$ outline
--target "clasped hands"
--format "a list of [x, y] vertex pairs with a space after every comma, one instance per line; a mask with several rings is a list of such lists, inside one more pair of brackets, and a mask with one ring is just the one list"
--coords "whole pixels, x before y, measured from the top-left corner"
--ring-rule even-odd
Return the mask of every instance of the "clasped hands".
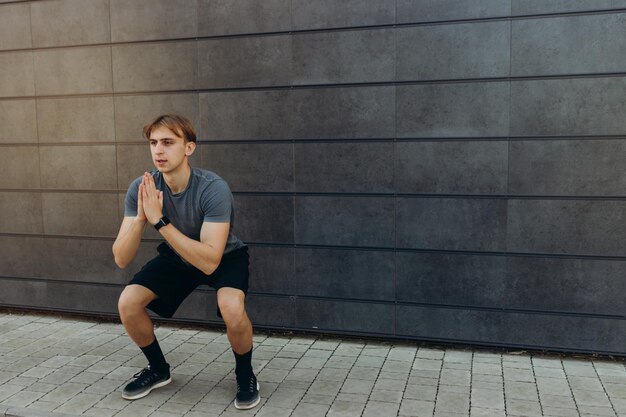
[[156, 186], [153, 178], [151, 174], [145, 172], [142, 178], [142, 182], [139, 186], [138, 195], [137, 219], [141, 221], [147, 221], [151, 224], [156, 224], [163, 216], [162, 208], [163, 206], [163, 192], [156, 189]]

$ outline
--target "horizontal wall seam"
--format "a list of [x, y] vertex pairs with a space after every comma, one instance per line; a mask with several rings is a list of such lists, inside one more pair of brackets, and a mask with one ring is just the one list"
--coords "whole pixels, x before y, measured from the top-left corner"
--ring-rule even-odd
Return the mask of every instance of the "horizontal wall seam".
[[[611, 140], [626, 140], [626, 135], [551, 135], [542, 135], [538, 136], [517, 136], [505, 137], [501, 136], [483, 137], [441, 137], [361, 138], [319, 139], [295, 138], [275, 139], [221, 139], [197, 140], [197, 144], [210, 146], [227, 145], [240, 145], [247, 144], [251, 145], [290, 144], [344, 144], [367, 143], [429, 143], [452, 142], [472, 143], [479, 142], [503, 142], [512, 141], [516, 142], [531, 141], [575, 141], [586, 140], [590, 141]], [[147, 145], [146, 140], [135, 140], [133, 141], [113, 141], [55, 142], [6, 142], [0, 143], [0, 147], [24, 147], [67, 146], [130, 146]]]
[[351, 83], [297, 84], [299, 85], [273, 85], [249, 87], [226, 87], [202, 89], [187, 89], [113, 92], [58, 95], [8, 96], [0, 97], [0, 101], [17, 100], [72, 98], [128, 96], [137, 96], [161, 94], [208, 93], [259, 91], [304, 90], [339, 88], [360, 88], [432, 85], [471, 84], [484, 83], [507, 82], [590, 79], [607, 78], [621, 78], [626, 77], [626, 72], [610, 72], [604, 73], [568, 74], [523, 76], [480, 78], [450, 79], [395, 81], [378, 81]]
[[[593, 255], [577, 254], [533, 252], [487, 251], [457, 250], [418, 248], [381, 247], [363, 246], [356, 246], [324, 245], [249, 241], [244, 243], [251, 247], [265, 247], [291, 249], [334, 250], [340, 251], [385, 252], [391, 254], [398, 253], [431, 254], [469, 256], [474, 256], [542, 258], [599, 261], [614, 261], [619, 262], [626, 261], [626, 256]], [[54, 239], [105, 241], [112, 242], [116, 240], [115, 236], [71, 235], [66, 235], [35, 233], [8, 233], [0, 232], [0, 237]], [[163, 242], [164, 239], [144, 237], [141, 242], [150, 243]]]
[[[395, 300], [368, 299], [339, 297], [326, 297], [298, 294], [294, 295], [281, 293], [274, 293], [249, 291], [247, 295], [271, 298], [301, 300], [310, 300], [332, 302], [341, 302], [357, 304], [370, 304], [394, 306], [404, 306], [433, 309], [490, 312], [504, 313], [509, 314], [522, 314], [543, 315], [565, 317], [594, 318], [613, 320], [626, 320], [626, 316], [622, 315], [576, 312], [553, 310], [525, 309], [516, 309], [497, 307], [452, 304], [434, 303], [425, 303]], [[14, 280], [33, 282], [56, 283], [69, 284], [79, 286], [103, 287], [112, 288], [122, 288], [127, 284], [119, 283], [87, 282], [81, 281], [49, 279], [43, 278], [20, 277], [0, 276], [0, 280], [5, 281], [16, 281]], [[199, 287], [193, 292], [205, 294], [215, 294], [215, 290], [202, 287]]]
[[[183, 42], [228, 39], [250, 38], [323, 33], [375, 30], [411, 27], [420, 27], [450, 25], [474, 23], [478, 24], [490, 22], [527, 20], [576, 16], [612, 14], [626, 13], [626, 8], [616, 8], [566, 12], [513, 15], [460, 19], [437, 20], [421, 22], [413, 22], [391, 23], [375, 25], [363, 25], [323, 28], [295, 29], [279, 31], [261, 32], [248, 32], [228, 34], [198, 36], [174, 38], [165, 38], [99, 43], [91, 43], [71, 45], [9, 49], [0, 50], [0, 53], [29, 52], [35, 52], [62, 49], [71, 49], [91, 47], [139, 45], [145, 44]], [[17, 4], [25, 2], [15, 1], [0, 4], [0, 7], [7, 4]]]

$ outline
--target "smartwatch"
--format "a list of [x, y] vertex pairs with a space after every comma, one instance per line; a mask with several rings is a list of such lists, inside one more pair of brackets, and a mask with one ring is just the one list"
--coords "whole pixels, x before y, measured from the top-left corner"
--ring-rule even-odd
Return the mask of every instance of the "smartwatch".
[[162, 227], [167, 225], [170, 224], [170, 220], [165, 216], [163, 216], [154, 226], [157, 231]]

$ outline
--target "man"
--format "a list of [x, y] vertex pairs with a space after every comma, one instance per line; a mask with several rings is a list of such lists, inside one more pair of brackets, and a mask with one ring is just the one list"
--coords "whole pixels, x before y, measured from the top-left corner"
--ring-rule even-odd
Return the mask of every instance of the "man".
[[244, 300], [248, 287], [248, 259], [247, 246], [236, 237], [232, 230], [234, 216], [232, 195], [225, 181], [212, 172], [189, 166], [188, 160], [196, 148], [196, 134], [190, 121], [185, 116], [166, 114], [158, 117], [144, 128], [144, 136], [149, 141], [152, 158], [156, 170], [144, 174], [131, 183], [125, 198], [125, 216], [113, 246], [115, 261], [120, 268], [125, 268], [135, 258], [146, 226], [156, 228], [165, 241], [158, 246], [158, 255], [144, 266], [123, 290], [118, 305], [121, 320], [128, 334], [144, 353], [149, 363], [123, 390], [123, 398], [133, 400], [147, 396], [152, 390], [171, 383], [169, 368], [153, 331], [153, 325], [146, 308], [163, 317], [171, 317], [185, 298], [200, 284], [207, 284], [217, 290], [218, 315], [223, 318], [236, 361], [237, 393], [234, 406], [239, 409], [250, 409], [260, 402], [259, 387], [251, 365], [252, 345], [252, 326], [244, 308]]

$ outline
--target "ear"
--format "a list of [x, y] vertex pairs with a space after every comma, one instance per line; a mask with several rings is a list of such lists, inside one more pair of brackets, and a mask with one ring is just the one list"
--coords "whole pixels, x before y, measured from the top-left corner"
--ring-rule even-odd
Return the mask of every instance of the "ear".
[[190, 141], [186, 143], [185, 148], [185, 154], [187, 157], [191, 156], [194, 152], [196, 148], [196, 143], [191, 141]]

